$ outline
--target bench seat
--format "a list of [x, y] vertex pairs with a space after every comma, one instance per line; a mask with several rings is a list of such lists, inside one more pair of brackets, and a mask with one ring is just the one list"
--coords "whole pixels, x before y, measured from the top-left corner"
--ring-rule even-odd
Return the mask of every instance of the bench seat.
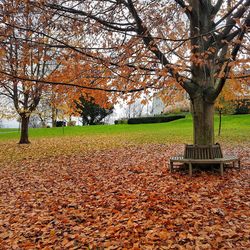
[[[193, 164], [220, 164], [220, 172], [222, 177], [224, 173], [224, 165], [230, 163], [234, 164], [233, 165], [234, 168], [236, 162], [238, 165], [239, 170], [240, 168], [240, 160], [238, 157], [232, 156], [222, 156], [222, 153], [217, 154], [222, 157], [214, 158], [208, 158], [204, 159], [198, 158], [189, 158], [182, 156], [175, 156], [170, 158], [170, 172], [172, 172], [174, 167], [174, 163], [183, 163], [188, 164], [189, 168], [189, 175], [192, 176], [193, 168]], [[187, 147], [185, 150], [185, 156], [191, 147], [192, 151], [193, 150], [193, 146], [187, 145]], [[199, 149], [200, 151], [200, 147], [195, 146]]]

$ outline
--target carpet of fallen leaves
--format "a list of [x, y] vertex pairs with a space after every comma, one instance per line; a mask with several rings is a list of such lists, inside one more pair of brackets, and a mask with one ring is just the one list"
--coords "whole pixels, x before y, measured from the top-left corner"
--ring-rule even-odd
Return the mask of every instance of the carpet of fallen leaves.
[[116, 148], [92, 150], [76, 154], [46, 157], [37, 159], [26, 158], [16, 161], [1, 164], [0, 179], [0, 249], [234, 249], [250, 249], [250, 202], [249, 197], [250, 153], [248, 147], [234, 147], [230, 145], [223, 150], [240, 156], [242, 160], [242, 170], [226, 169], [224, 177], [220, 177], [219, 173], [215, 171], [196, 171], [191, 179], [188, 175], [186, 170], [181, 169], [170, 175], [168, 169], [168, 161], [169, 157], [182, 152], [183, 146], [179, 144], [167, 145], [154, 144], [150, 145], [138, 145]]

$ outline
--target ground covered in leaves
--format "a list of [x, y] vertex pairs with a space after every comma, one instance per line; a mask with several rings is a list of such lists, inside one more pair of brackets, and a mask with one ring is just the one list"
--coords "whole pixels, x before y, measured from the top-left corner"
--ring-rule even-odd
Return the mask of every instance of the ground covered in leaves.
[[[179, 170], [172, 174], [167, 170], [169, 157], [182, 152], [184, 147], [180, 144], [146, 144], [138, 145], [88, 150], [81, 153], [55, 156], [24, 157], [12, 162], [8, 160], [1, 163], [0, 180], [0, 249], [234, 249], [249, 249], [250, 219], [249, 187], [250, 163], [249, 145], [226, 146], [224, 151], [239, 155], [242, 160], [242, 170], [227, 169], [223, 178], [215, 171], [196, 171], [191, 179], [185, 170]], [[29, 151], [29, 145], [22, 150]]]

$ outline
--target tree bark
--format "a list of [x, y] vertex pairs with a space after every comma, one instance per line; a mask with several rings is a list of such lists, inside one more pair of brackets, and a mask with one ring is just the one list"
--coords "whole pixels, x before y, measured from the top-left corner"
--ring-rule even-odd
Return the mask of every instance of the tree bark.
[[28, 138], [28, 128], [30, 116], [26, 114], [22, 114], [21, 117], [21, 134], [19, 144], [29, 144], [30, 142]]
[[207, 145], [214, 144], [214, 105], [215, 104], [206, 102], [202, 96], [192, 99], [193, 128], [194, 144], [201, 145]]

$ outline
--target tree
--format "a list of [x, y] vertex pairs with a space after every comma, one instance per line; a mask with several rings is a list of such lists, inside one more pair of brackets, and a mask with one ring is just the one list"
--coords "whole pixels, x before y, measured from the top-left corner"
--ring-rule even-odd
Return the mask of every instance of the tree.
[[222, 114], [235, 113], [237, 106], [239, 100], [244, 99], [250, 96], [250, 90], [248, 84], [249, 80], [245, 79], [237, 80], [233, 78], [234, 79], [227, 80], [223, 89], [217, 99], [215, 105], [215, 107], [219, 114], [219, 124], [218, 135], [221, 135], [222, 115]]
[[[214, 123], [213, 118], [215, 101], [223, 87], [237, 58], [239, 51], [246, 52], [245, 45], [247, 41], [245, 35], [250, 25], [250, 15], [248, 9], [250, 5], [250, 0], [226, 1], [219, 0], [215, 1], [207, 0], [144, 1], [120, 0], [118, 1], [74, 1], [75, 7], [73, 5], [73, 1], [46, 3], [45, 6], [63, 13], [67, 13], [72, 18], [85, 21], [88, 30], [97, 37], [102, 36], [101, 42], [97, 45], [104, 44], [104, 49], [112, 48], [112, 53], [103, 53], [97, 56], [99, 60], [103, 60], [112, 70], [122, 78], [117, 88], [124, 89], [130, 89], [139, 85], [145, 88], [150, 86], [163, 88], [171, 81], [177, 83], [189, 93], [193, 108], [194, 144], [214, 144]], [[93, 48], [93, 39], [90, 44]]]
[[48, 126], [48, 125], [52, 119], [51, 120], [52, 115], [51, 102], [50, 97], [51, 99], [51, 94], [49, 90], [47, 88], [45, 92], [44, 90], [43, 93], [41, 97], [41, 99], [38, 106], [37, 107], [35, 112], [34, 112], [37, 117], [39, 118], [41, 126], [44, 127]]
[[87, 97], [81, 96], [78, 101], [74, 102], [76, 103], [76, 109], [75, 111], [81, 116], [83, 125], [95, 125], [100, 124], [101, 121], [107, 116], [113, 113], [113, 106], [109, 105], [106, 107], [102, 107], [98, 104], [95, 101], [94, 97], [90, 96], [85, 96]]
[[[1, 58], [0, 67], [1, 71], [0, 80], [0, 95], [7, 97], [13, 102], [16, 112], [19, 114], [21, 122], [21, 134], [19, 143], [22, 144], [29, 143], [28, 132], [28, 127], [31, 114], [35, 111], [40, 101], [43, 92], [47, 87], [43, 84], [39, 83], [39, 79], [46, 79], [58, 68], [59, 64], [56, 60], [57, 54], [57, 49], [51, 49], [49, 45], [43, 44], [49, 40], [41, 35], [31, 33], [27, 28], [32, 27], [35, 29], [43, 29], [49, 32], [48, 29], [49, 17], [40, 11], [36, 10], [29, 5], [29, 2], [15, 1], [10, 1], [6, 0], [1, 2], [1, 9], [0, 13], [1, 23], [1, 27], [0, 54]], [[21, 78], [32, 78], [32, 81], [26, 81]], [[12, 75], [19, 76], [18, 78]], [[19, 26], [23, 28], [18, 29]]]
[[[71, 53], [69, 58], [61, 62], [60, 69], [53, 76], [50, 80], [54, 82], [58, 82], [58, 81], [71, 83], [70, 84], [54, 85], [50, 88], [50, 105], [52, 108], [52, 116], [54, 119], [57, 118], [57, 113], [63, 112], [64, 115], [71, 119], [72, 115], [80, 115], [75, 110], [76, 103], [84, 96], [86, 102], [92, 101], [92, 103], [102, 108], [109, 109], [111, 106], [111, 101], [114, 95], [111, 92], [109, 93], [101, 91], [92, 91], [96, 89], [96, 86], [106, 86], [109, 79], [110, 72], [101, 67], [97, 64], [90, 64], [87, 59], [84, 55], [80, 55], [76, 53]], [[94, 72], [102, 72], [102, 77], [93, 77]], [[75, 86], [84, 87], [80, 89]]]
[[126, 118], [130, 118], [141, 117], [142, 115], [143, 110], [144, 106], [145, 105], [141, 102], [144, 100], [137, 99], [137, 100], [132, 102], [128, 101], [126, 106], [125, 109], [125, 116]]
[[[146, 92], [150, 89], [167, 89], [170, 85], [183, 88], [189, 95], [192, 103], [194, 131], [194, 144], [214, 144], [214, 104], [225, 84], [226, 79], [230, 78], [234, 67], [240, 68], [244, 65], [249, 65], [249, 60], [244, 56], [248, 51], [246, 33], [250, 25], [250, 15], [249, 11], [250, 0], [168, 0], [157, 1], [153, 0], [118, 0], [112, 1], [108, 0], [62, 1], [47, 0], [36, 3], [32, 2], [33, 5], [48, 12], [54, 9], [62, 22], [72, 27], [70, 34], [76, 38], [82, 35], [82, 40], [80, 44], [74, 41], [58, 39], [54, 36], [54, 40], [60, 45], [72, 49], [74, 52], [85, 56], [91, 65], [100, 65], [104, 70], [92, 71], [92, 79], [96, 78], [100, 79], [92, 86], [82, 86], [88, 88], [124, 93], [135, 93], [142, 90]], [[104, 71], [112, 73], [112, 77], [104, 87], [101, 82]], [[62, 32], [68, 34], [68, 29], [62, 27]]]

